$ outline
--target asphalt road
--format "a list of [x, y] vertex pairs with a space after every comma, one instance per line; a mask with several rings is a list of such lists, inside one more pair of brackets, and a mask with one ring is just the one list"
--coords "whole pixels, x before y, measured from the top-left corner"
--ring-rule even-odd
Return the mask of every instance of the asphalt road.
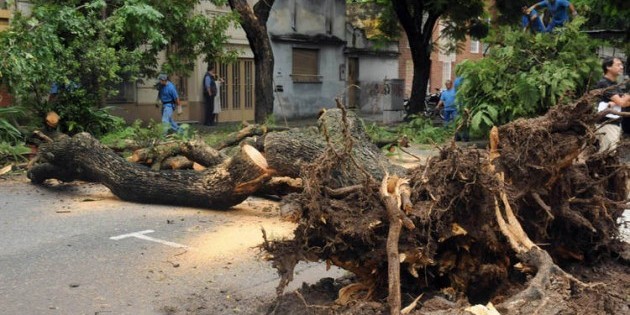
[[[104, 186], [93, 184], [51, 184], [45, 187], [32, 185], [22, 178], [17, 180], [0, 180], [0, 231], [2, 243], [0, 247], [0, 314], [193, 314], [247, 314], [264, 313], [260, 307], [274, 297], [279, 278], [269, 262], [263, 260], [255, 247], [262, 242], [261, 226], [270, 238], [290, 236], [294, 225], [279, 220], [275, 204], [263, 200], [249, 199], [228, 212], [177, 207], [137, 204], [119, 201]], [[326, 271], [323, 264], [300, 264], [295, 278], [288, 290], [294, 289], [304, 282], [313, 283], [324, 277], [337, 277], [344, 274], [339, 270]]]
[[[46, 186], [31, 185], [23, 176], [9, 180], [0, 179], [0, 315], [83, 314], [264, 314], [266, 310], [260, 308], [273, 299], [279, 278], [269, 262], [264, 261], [255, 247], [262, 242], [261, 226], [270, 238], [289, 237], [294, 227], [292, 223], [279, 221], [276, 203], [252, 198], [228, 211], [219, 211], [167, 206], [136, 204], [119, 201], [106, 187], [95, 184], [64, 184], [52, 183]], [[338, 277], [344, 274], [338, 269], [325, 270], [324, 264], [300, 264], [296, 269], [295, 279], [286, 290], [294, 290], [304, 282], [313, 283], [324, 277]], [[620, 218], [622, 237], [630, 242], [630, 210]], [[409, 167], [419, 161], [408, 155], [393, 155], [392, 160]], [[425, 159], [436, 151], [410, 148], [412, 154]]]

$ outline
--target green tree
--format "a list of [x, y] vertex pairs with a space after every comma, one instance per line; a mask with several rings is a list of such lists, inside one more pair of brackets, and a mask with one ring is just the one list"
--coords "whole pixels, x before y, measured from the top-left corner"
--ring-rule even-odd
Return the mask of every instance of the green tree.
[[[630, 55], [630, 1], [624, 0], [571, 0], [579, 14], [587, 19], [586, 23], [582, 26], [582, 30], [590, 34], [594, 37], [600, 38], [606, 40], [612, 46], [625, 49], [626, 55]], [[495, 0], [495, 7], [498, 11], [496, 22], [501, 25], [515, 25], [520, 22], [521, 10], [521, 6], [530, 6], [538, 1], [516, 0]]]
[[[0, 34], [0, 77], [16, 98], [17, 102], [42, 114], [49, 110], [55, 110], [62, 116], [65, 130], [101, 132], [108, 127], [102, 123], [104, 117], [108, 117], [102, 109], [106, 99], [116, 93], [115, 86], [123, 80], [135, 81], [138, 77], [153, 77], [159, 70], [178, 75], [185, 75], [192, 70], [198, 55], [205, 55], [206, 60], [221, 56], [226, 39], [225, 31], [233, 19], [232, 15], [220, 16], [210, 19], [192, 11], [199, 0], [94, 0], [90, 1], [70, 0], [49, 1], [34, 0], [31, 15], [26, 16], [17, 11], [9, 29]], [[47, 102], [47, 95], [53, 82], [62, 88], [55, 102]], [[159, 53], [166, 50], [166, 62], [159, 68]], [[213, 0], [219, 4], [224, 4], [226, 0]]]
[[[437, 29], [437, 24], [440, 20], [444, 26], [442, 36], [449, 37], [455, 43], [464, 39], [467, 34], [477, 38], [483, 38], [487, 33], [487, 27], [483, 21], [484, 9], [484, 0], [355, 0], [351, 2], [373, 2], [384, 6], [380, 17], [383, 31], [393, 35], [398, 29], [395, 23], [399, 23], [408, 38], [414, 70], [411, 95], [409, 100], [411, 112], [416, 113], [422, 109], [427, 86], [430, 76], [431, 62], [431, 53], [434, 48], [433, 35]], [[456, 47], [447, 47], [451, 49]]]
[[596, 53], [597, 43], [579, 29], [586, 19], [578, 18], [558, 32], [533, 34], [521, 31], [518, 27], [503, 27], [495, 31], [488, 40], [491, 45], [489, 53], [485, 58], [475, 61], [466, 61], [458, 67], [457, 72], [465, 79], [459, 88], [457, 98], [470, 112], [472, 132], [485, 133], [494, 125], [500, 125], [522, 117], [534, 117], [545, 113], [550, 107], [569, 102], [582, 95], [601, 75], [600, 62]]
[[[583, 28], [590, 31], [589, 34], [596, 36], [600, 35], [610, 46], [622, 48], [628, 57], [630, 54], [630, 2], [623, 0], [574, 0], [577, 10], [588, 19]], [[594, 32], [600, 30], [607, 31], [602, 33]]]

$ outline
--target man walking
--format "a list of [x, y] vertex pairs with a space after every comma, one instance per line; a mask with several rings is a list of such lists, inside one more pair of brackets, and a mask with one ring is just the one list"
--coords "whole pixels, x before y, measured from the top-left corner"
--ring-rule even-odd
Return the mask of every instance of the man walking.
[[167, 132], [169, 129], [175, 132], [180, 132], [180, 128], [176, 122], [174, 121], [172, 116], [177, 106], [180, 106], [180, 101], [175, 85], [169, 81], [166, 74], [161, 74], [157, 77], [160, 82], [158, 89], [158, 98], [162, 104], [162, 122]]
[[214, 108], [215, 98], [217, 94], [217, 90], [216, 79], [214, 72], [214, 66], [210, 62], [207, 68], [207, 72], [204, 76], [203, 83], [203, 90], [205, 110], [204, 120], [204, 125], [209, 126], [215, 125], [216, 114], [214, 114]]

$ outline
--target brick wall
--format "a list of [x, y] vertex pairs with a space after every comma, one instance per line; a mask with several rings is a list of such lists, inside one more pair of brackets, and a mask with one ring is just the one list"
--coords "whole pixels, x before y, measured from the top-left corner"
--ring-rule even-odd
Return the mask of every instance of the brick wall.
[[[454, 80], [456, 65], [465, 60], [476, 60], [483, 57], [483, 45], [479, 43], [478, 53], [471, 52], [471, 40], [467, 39], [463, 49], [456, 56], [454, 62], [451, 63], [451, 74], [450, 78], [443, 78], [443, 70], [444, 64], [439, 57], [439, 52], [434, 51], [431, 56], [432, 63], [431, 68], [429, 85], [431, 93], [437, 87], [441, 89], [444, 88], [443, 83], [446, 79]], [[404, 79], [405, 81], [405, 97], [410, 97], [413, 75], [413, 65], [407, 37], [403, 35], [399, 41], [399, 50], [400, 54], [399, 59], [399, 78]], [[437, 30], [434, 34], [434, 41], [438, 40], [438, 33]]]
[[443, 77], [444, 62], [440, 61], [438, 57], [440, 53], [436, 52], [432, 52], [432, 62], [430, 82], [430, 89], [432, 93], [436, 87], [441, 89], [444, 88], [443, 82], [447, 80], [453, 81], [455, 78], [455, 72], [457, 65], [465, 60], [475, 60], [483, 58], [483, 46], [481, 42], [478, 43], [476, 52], [472, 52], [471, 49], [472, 41], [468, 37], [461, 52], [457, 53], [453, 62], [451, 62], [451, 73], [450, 77], [446, 78]]
[[399, 67], [398, 71], [399, 75], [398, 77], [404, 80], [405, 84], [404, 89], [404, 98], [410, 98], [413, 76], [413, 64], [407, 36], [403, 34], [400, 38], [399, 43]]

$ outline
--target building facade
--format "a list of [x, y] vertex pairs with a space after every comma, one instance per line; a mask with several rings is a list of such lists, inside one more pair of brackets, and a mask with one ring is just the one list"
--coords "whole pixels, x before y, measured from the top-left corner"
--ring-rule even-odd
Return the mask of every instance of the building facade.
[[[273, 83], [274, 87], [274, 115], [278, 118], [296, 118], [313, 116], [323, 108], [335, 107], [335, 97], [343, 95], [346, 82], [347, 65], [344, 57], [345, 37], [345, 0], [276, 0], [270, 14], [267, 25], [274, 57]], [[255, 70], [252, 52], [244, 32], [240, 27], [229, 29], [229, 47], [241, 52], [236, 62], [225, 64], [216, 64], [216, 74], [222, 81], [216, 102], [221, 108], [218, 118], [220, 122], [253, 120], [255, 100]], [[180, 121], [202, 122], [204, 113], [202, 90], [202, 82], [207, 66], [200, 57], [191, 75], [185, 78], [173, 76], [169, 79], [174, 82], [182, 96], [183, 112], [175, 118]], [[139, 83], [127, 88], [130, 92], [121, 91], [120, 95], [131, 95], [117, 104], [116, 114], [124, 117], [129, 121], [136, 119], [159, 119], [159, 110], [155, 109], [156, 91], [154, 87], [155, 79], [147, 78], [143, 84]], [[228, 5], [218, 7], [204, 0], [195, 9], [210, 17], [231, 11]]]

